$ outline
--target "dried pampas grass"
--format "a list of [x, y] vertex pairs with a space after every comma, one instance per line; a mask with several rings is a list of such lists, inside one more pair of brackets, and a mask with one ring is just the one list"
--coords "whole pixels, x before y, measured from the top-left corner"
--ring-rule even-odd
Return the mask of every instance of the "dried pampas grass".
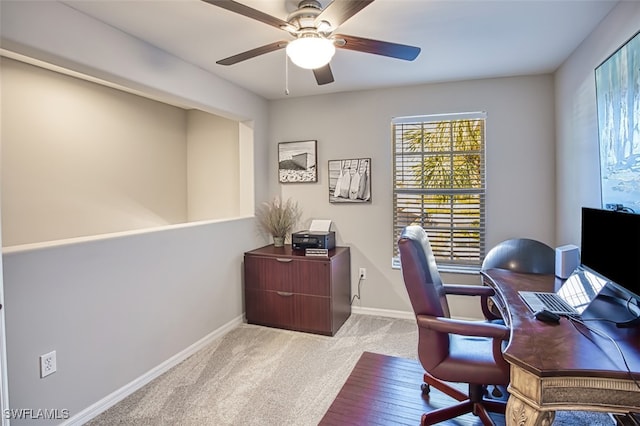
[[279, 237], [286, 238], [291, 232], [300, 219], [302, 213], [297, 203], [290, 199], [284, 201], [277, 197], [270, 201], [262, 203], [256, 213], [259, 228], [263, 231], [275, 237]]

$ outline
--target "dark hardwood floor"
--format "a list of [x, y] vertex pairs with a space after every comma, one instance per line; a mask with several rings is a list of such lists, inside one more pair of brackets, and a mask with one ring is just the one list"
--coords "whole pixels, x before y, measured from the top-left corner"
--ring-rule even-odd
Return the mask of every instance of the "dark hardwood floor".
[[[420, 388], [424, 371], [418, 361], [364, 352], [336, 398], [321, 421], [320, 425], [419, 425], [422, 413], [455, 404], [456, 401], [432, 387], [429, 395], [423, 396]], [[448, 426], [476, 426], [482, 424], [480, 420], [471, 414], [440, 424]], [[504, 425], [504, 416], [491, 414], [497, 425]], [[464, 384], [461, 390], [467, 390]]]

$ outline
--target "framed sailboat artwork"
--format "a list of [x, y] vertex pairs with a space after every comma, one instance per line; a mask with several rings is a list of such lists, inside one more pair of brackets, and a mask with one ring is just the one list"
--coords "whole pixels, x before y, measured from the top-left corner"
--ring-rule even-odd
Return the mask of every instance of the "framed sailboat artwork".
[[329, 185], [329, 199], [330, 203], [364, 203], [371, 202], [371, 158], [360, 158], [358, 159], [352, 159], [330, 160], [328, 165]]

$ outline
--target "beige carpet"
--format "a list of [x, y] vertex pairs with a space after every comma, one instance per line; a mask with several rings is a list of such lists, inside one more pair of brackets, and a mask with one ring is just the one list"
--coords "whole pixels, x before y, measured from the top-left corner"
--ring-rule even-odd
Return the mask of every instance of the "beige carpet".
[[[334, 338], [249, 325], [241, 325], [171, 370], [92, 420], [89, 425], [316, 425], [328, 409], [363, 352], [366, 351], [406, 358], [416, 359], [417, 335], [415, 321], [359, 315], [352, 315]], [[572, 425], [587, 424], [591, 425], [614, 424], [604, 415], [590, 414], [585, 417], [568, 413], [557, 413], [556, 424]]]
[[143, 388], [91, 421], [89, 425], [266, 425], [310, 425], [317, 424], [339, 391], [363, 351], [368, 351], [409, 358], [415, 357], [417, 333], [414, 321], [352, 315], [334, 338], [249, 325], [241, 325]]

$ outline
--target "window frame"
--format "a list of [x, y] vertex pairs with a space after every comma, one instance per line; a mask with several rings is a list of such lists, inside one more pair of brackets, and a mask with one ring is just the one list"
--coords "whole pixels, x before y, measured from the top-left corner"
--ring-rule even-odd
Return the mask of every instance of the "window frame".
[[[478, 228], [478, 245], [477, 249], [478, 255], [477, 262], [452, 261], [455, 254], [448, 259], [437, 258], [438, 267], [440, 271], [468, 274], [477, 274], [486, 253], [485, 241], [486, 237], [486, 196], [487, 192], [486, 175], [486, 135], [487, 115], [485, 111], [474, 112], [443, 114], [434, 114], [393, 118], [391, 123], [392, 167], [392, 197], [393, 201], [392, 224], [393, 241], [392, 268], [396, 269], [400, 268], [399, 254], [397, 252], [397, 238], [403, 226], [399, 220], [396, 207], [398, 194], [407, 194], [412, 193], [426, 195], [442, 194], [446, 196], [453, 196], [460, 193], [469, 194], [477, 194], [478, 198], [479, 223]], [[397, 163], [398, 155], [408, 151], [398, 150], [396, 125], [413, 124], [424, 126], [425, 124], [434, 125], [443, 122], [450, 122], [459, 120], [482, 120], [482, 145], [480, 151], [480, 165], [479, 170], [481, 183], [479, 188], [462, 190], [453, 187], [442, 189], [415, 188], [402, 190], [397, 186], [399, 168]], [[418, 153], [424, 157], [425, 153], [445, 152], [453, 156], [457, 152], [472, 152], [470, 151], [438, 150], [428, 151], [423, 149]], [[419, 221], [424, 222], [424, 209]], [[451, 232], [456, 226], [449, 222]], [[452, 235], [451, 241], [455, 240]]]

